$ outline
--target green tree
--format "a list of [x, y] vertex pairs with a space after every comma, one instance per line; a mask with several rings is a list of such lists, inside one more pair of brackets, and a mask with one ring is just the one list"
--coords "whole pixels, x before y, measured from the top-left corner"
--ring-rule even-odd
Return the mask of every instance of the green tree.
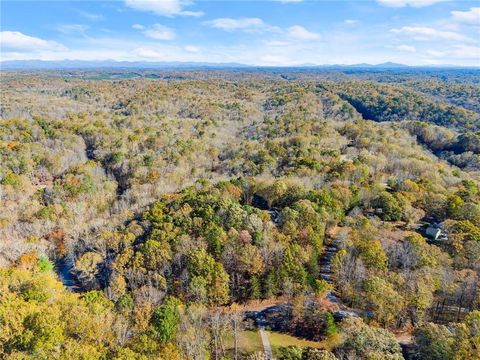
[[386, 270], [388, 258], [384, 251], [380, 241], [376, 240], [365, 240], [357, 242], [356, 247], [359, 252], [359, 256], [364, 262], [367, 266], [375, 268], [379, 270]]
[[404, 210], [401, 205], [397, 198], [391, 194], [386, 192], [382, 192], [373, 202], [374, 207], [381, 210], [381, 212], [379, 215], [383, 220], [390, 221], [397, 221], [401, 220], [404, 214]]
[[318, 349], [312, 348], [304, 348], [302, 356], [302, 360], [337, 360], [337, 357], [331, 352], [327, 350]]
[[54, 266], [54, 265], [47, 257], [43, 256], [41, 256], [38, 261], [37, 264], [37, 266], [40, 272], [47, 272], [53, 270]]
[[364, 285], [365, 293], [365, 297], [374, 315], [374, 317], [384, 325], [394, 325], [399, 318], [398, 316], [404, 308], [404, 300], [401, 294], [395, 290], [394, 286], [385, 279], [377, 276], [371, 276], [365, 280]]
[[464, 202], [461, 197], [460, 197], [456, 195], [452, 195], [447, 198], [447, 214], [450, 218], [454, 219], [458, 219], [463, 206]]
[[456, 331], [455, 352], [455, 360], [466, 359], [480, 359], [480, 311], [471, 311], [466, 317], [463, 323], [459, 325]]
[[229, 289], [228, 285], [229, 277], [225, 271], [222, 264], [215, 261], [215, 259], [203, 249], [197, 249], [191, 252], [188, 258], [187, 268], [191, 277], [189, 287], [190, 291], [203, 291], [206, 295], [206, 301], [210, 304], [214, 305], [223, 304], [227, 302], [229, 298]]
[[325, 312], [324, 318], [325, 324], [325, 335], [326, 333], [327, 337], [330, 337], [336, 334], [338, 330], [336, 325], [335, 320], [333, 316], [330, 312]]
[[129, 294], [122, 294], [117, 300], [115, 304], [116, 309], [119, 311], [130, 310], [134, 308], [134, 302], [132, 298]]
[[294, 243], [289, 245], [285, 250], [280, 271], [284, 279], [282, 280], [289, 280], [301, 288], [303, 288], [307, 283], [308, 275], [303, 264], [305, 259], [305, 255], [303, 249], [297, 244]]
[[372, 327], [364, 323], [362, 319], [350, 317], [343, 320], [341, 324], [341, 331], [343, 339], [342, 344], [335, 349], [335, 355], [343, 359], [348, 359], [403, 360], [401, 349], [394, 335], [385, 329]]
[[162, 344], [166, 344], [174, 339], [178, 331], [178, 328], [181, 320], [179, 308], [182, 304], [180, 300], [174, 297], [169, 296], [165, 299], [164, 303], [156, 308], [153, 312], [151, 322], [155, 329], [160, 340]]
[[295, 346], [290, 346], [286, 347], [280, 347], [277, 351], [278, 355], [277, 356], [279, 360], [302, 360], [303, 349], [301, 347]]
[[415, 341], [421, 359], [430, 360], [452, 360], [454, 357], [454, 341], [455, 343], [454, 334], [445, 326], [432, 323], [427, 323], [416, 329], [414, 333]]

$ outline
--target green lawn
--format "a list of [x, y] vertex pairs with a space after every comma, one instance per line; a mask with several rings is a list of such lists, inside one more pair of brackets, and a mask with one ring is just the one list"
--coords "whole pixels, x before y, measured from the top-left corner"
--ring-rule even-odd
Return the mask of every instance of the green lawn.
[[[250, 354], [256, 352], [263, 351], [263, 347], [260, 335], [258, 331], [252, 331], [240, 331], [238, 337], [238, 346], [240, 354]], [[227, 344], [227, 348], [229, 353], [233, 354], [234, 348], [234, 342], [233, 338], [229, 338]]]
[[244, 331], [240, 333], [239, 340], [239, 347], [243, 353], [251, 353], [259, 351], [263, 351], [263, 346], [259, 332], [255, 330], [256, 331]]
[[275, 355], [279, 347], [293, 346], [304, 347], [323, 348], [322, 343], [298, 338], [284, 333], [274, 332], [269, 331], [267, 332], [271, 345], [274, 356]]
[[[289, 346], [309, 347], [318, 348], [325, 348], [326, 343], [320, 342], [310, 341], [279, 332], [267, 331], [267, 334], [269, 338], [274, 356], [279, 348]], [[263, 346], [260, 335], [258, 331], [249, 330], [239, 332], [239, 353], [243, 355], [251, 354], [251, 353], [263, 351]], [[228, 354], [233, 354], [233, 340], [232, 338], [227, 341]]]

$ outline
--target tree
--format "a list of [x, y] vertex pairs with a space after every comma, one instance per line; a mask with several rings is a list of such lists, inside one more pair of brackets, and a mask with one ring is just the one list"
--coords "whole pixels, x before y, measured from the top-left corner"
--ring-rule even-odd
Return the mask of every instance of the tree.
[[386, 192], [382, 192], [373, 202], [373, 206], [379, 209], [381, 209], [381, 213], [379, 215], [383, 220], [390, 221], [397, 221], [401, 220], [404, 214], [404, 210], [401, 205], [397, 198], [391, 194]]
[[302, 356], [302, 360], [337, 360], [337, 357], [331, 352], [327, 350], [324, 350], [312, 348], [304, 348]]
[[383, 278], [376, 276], [371, 276], [365, 280], [364, 284], [365, 294], [365, 298], [373, 312], [373, 316], [380, 321], [381, 324], [386, 325], [395, 325], [395, 322], [399, 320], [399, 315], [403, 309], [404, 305], [404, 300], [402, 295], [396, 291], [393, 285]]
[[47, 257], [43, 256], [41, 257], [40, 257], [37, 263], [37, 266], [40, 272], [47, 272], [53, 270], [54, 266], [54, 265]]
[[454, 334], [445, 326], [432, 323], [428, 323], [415, 329], [414, 336], [417, 349], [422, 359], [429, 360], [450, 360], [454, 359]]
[[40, 307], [37, 311], [30, 314], [25, 317], [24, 322], [25, 329], [24, 331], [19, 339], [19, 347], [32, 353], [47, 354], [52, 352], [54, 348], [60, 345], [64, 340], [65, 335], [59, 309], [56, 307], [46, 307], [42, 309]]
[[380, 241], [376, 240], [368, 241], [370, 240], [361, 240], [357, 242], [356, 247], [359, 252], [359, 256], [364, 262], [367, 266], [375, 268], [379, 270], [386, 270], [388, 258], [383, 249]]
[[452, 195], [447, 198], [447, 205], [446, 203], [447, 209], [447, 214], [450, 218], [454, 219], [458, 219], [460, 215], [461, 210], [464, 203], [464, 202], [461, 197], [460, 197], [456, 195]]
[[184, 309], [181, 314], [180, 330], [177, 336], [177, 341], [184, 355], [189, 359], [208, 359], [211, 353], [210, 348], [211, 339], [207, 317], [207, 309], [202, 305], [192, 304]]
[[457, 329], [455, 345], [455, 360], [466, 359], [480, 359], [480, 311], [471, 311], [466, 317], [463, 323], [460, 324]]
[[239, 331], [241, 330], [243, 317], [243, 313], [242, 313], [239, 305], [235, 303], [233, 303], [230, 307], [229, 311], [231, 320], [233, 334], [234, 340], [234, 360], [238, 360], [238, 352], [239, 348], [238, 344], [239, 340]]
[[118, 311], [122, 311], [129, 310], [133, 309], [135, 304], [132, 298], [129, 294], [122, 294], [117, 300], [115, 304], [115, 306]]
[[75, 269], [80, 272], [80, 276], [85, 282], [90, 283], [94, 282], [97, 275], [99, 271], [99, 266], [104, 258], [96, 252], [87, 252], [78, 258], [75, 264]]
[[333, 315], [329, 312], [325, 312], [324, 318], [325, 324], [325, 335], [326, 333], [327, 337], [331, 337], [335, 335], [336, 334], [338, 330]]
[[156, 308], [153, 313], [151, 321], [153, 325], [162, 344], [170, 343], [175, 337], [177, 333], [180, 322], [181, 321], [179, 308], [182, 304], [180, 300], [174, 297], [169, 296], [165, 299], [164, 303]]
[[302, 360], [302, 356], [303, 352], [302, 348], [297, 346], [290, 346], [286, 347], [282, 347], [278, 349], [278, 359], [281, 360]]
[[229, 290], [228, 285], [229, 277], [220, 263], [216, 262], [214, 258], [210, 255], [203, 249], [197, 249], [191, 252], [188, 258], [187, 268], [191, 277], [189, 288], [190, 293], [203, 294], [207, 297], [203, 300], [213, 305], [223, 304], [227, 302], [229, 297]]
[[[32, 269], [27, 271], [16, 268], [6, 270], [0, 270], [0, 358], [31, 358], [98, 359], [105, 358], [108, 352], [114, 352], [119, 347], [114, 330], [118, 319], [109, 300], [105, 298], [102, 292], [89, 292], [81, 296], [68, 292], [56, 278], [55, 274], [51, 272], [37, 272]], [[38, 301], [39, 295], [34, 295], [31, 290], [37, 288], [42, 289], [43, 294], [48, 294], [48, 302]], [[11, 287], [14, 282], [19, 287]], [[26, 291], [25, 295], [21, 294]]]
[[365, 324], [362, 319], [350, 317], [343, 320], [341, 324], [341, 332], [343, 337], [343, 341], [341, 345], [334, 349], [334, 353], [340, 358], [345, 359], [371, 359], [402, 360], [403, 358], [400, 346], [397, 341], [394, 335], [385, 329], [372, 327]]
[[297, 244], [290, 244], [285, 250], [280, 271], [281, 276], [283, 277], [282, 281], [288, 280], [292, 282], [298, 288], [300, 289], [306, 286], [308, 275], [303, 264], [307, 259], [305, 259], [305, 254], [302, 248]]

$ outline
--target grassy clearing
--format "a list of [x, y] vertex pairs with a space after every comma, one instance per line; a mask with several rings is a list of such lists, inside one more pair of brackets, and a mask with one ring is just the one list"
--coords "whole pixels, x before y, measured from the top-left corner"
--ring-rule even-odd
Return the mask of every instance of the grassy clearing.
[[[251, 354], [251, 353], [263, 351], [263, 346], [259, 332], [255, 330], [256, 331], [247, 330], [249, 331], [240, 331], [238, 335], [238, 343], [239, 353], [243, 355]], [[229, 354], [233, 354], [234, 350], [234, 342], [233, 338], [229, 338], [227, 342], [227, 348]]]
[[[271, 344], [272, 350], [275, 356], [280, 347], [292, 346], [320, 348], [324, 349], [330, 347], [324, 342], [316, 342], [303, 339], [290, 335], [278, 332], [266, 331]], [[256, 330], [254, 331], [251, 330], [247, 331], [243, 331], [239, 332], [239, 354], [245, 355], [264, 351], [263, 346], [259, 332]], [[233, 340], [232, 338], [227, 341], [228, 354], [233, 354]]]
[[305, 347], [320, 348], [324, 348], [324, 344], [320, 342], [311, 341], [303, 339], [298, 338], [287, 334], [276, 332], [267, 331], [267, 333], [269, 338], [274, 355], [276, 355], [277, 350], [281, 347], [292, 346]]
[[261, 340], [260, 333], [256, 330], [254, 331], [244, 331], [239, 334], [239, 347], [243, 353], [250, 353], [259, 351], [263, 351], [263, 345]]

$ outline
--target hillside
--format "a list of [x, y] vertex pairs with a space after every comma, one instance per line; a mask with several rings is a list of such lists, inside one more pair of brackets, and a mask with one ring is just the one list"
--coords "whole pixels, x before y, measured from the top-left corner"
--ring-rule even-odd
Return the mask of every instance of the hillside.
[[[473, 71], [461, 70], [437, 77], [399, 69], [301, 71], [259, 70], [166, 71], [86, 70], [1, 73], [0, 117], [0, 358], [123, 359], [215, 359], [254, 356], [250, 330], [271, 328], [270, 338], [293, 335], [300, 345], [273, 349], [278, 359], [402, 359], [412, 352], [420, 359], [480, 359], [480, 155], [479, 74]], [[267, 305], [254, 310], [251, 303], [276, 304], [266, 312]]]

